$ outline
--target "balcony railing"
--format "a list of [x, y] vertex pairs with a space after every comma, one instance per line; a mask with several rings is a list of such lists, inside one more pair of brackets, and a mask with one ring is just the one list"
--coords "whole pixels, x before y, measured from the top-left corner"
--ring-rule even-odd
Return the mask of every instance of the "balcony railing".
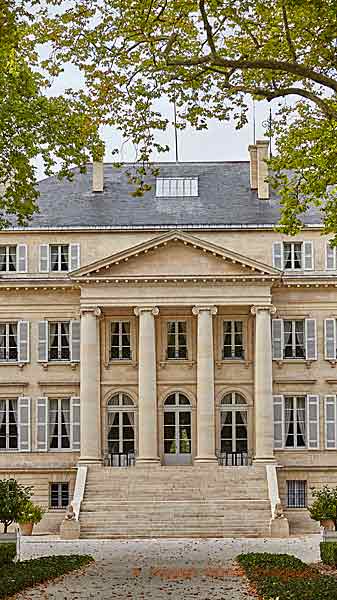
[[135, 465], [135, 453], [106, 453], [103, 458], [103, 466], [120, 467], [124, 467], [126, 468]]
[[252, 461], [251, 457], [248, 452], [226, 452], [222, 453], [217, 451], [216, 456], [217, 454], [218, 464], [221, 466], [246, 466], [251, 465]]

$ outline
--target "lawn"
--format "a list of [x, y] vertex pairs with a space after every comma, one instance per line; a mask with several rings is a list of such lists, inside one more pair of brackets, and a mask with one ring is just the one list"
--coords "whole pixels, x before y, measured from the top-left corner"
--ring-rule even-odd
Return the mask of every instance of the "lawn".
[[72, 571], [80, 569], [92, 562], [94, 558], [84, 555], [85, 556], [74, 555], [45, 557], [16, 563], [12, 562], [15, 555], [15, 544], [0, 544], [0, 598], [6, 598], [27, 588], [61, 576]]
[[259, 597], [265, 600], [332, 600], [337, 599], [337, 579], [335, 575], [326, 574], [317, 566], [307, 565], [297, 558], [293, 556], [285, 554], [250, 553], [238, 555], [237, 560], [246, 573], [251, 585], [256, 591]]

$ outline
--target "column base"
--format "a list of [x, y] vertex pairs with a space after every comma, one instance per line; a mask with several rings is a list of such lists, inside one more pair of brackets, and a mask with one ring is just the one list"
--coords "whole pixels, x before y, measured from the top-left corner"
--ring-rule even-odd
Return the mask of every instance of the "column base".
[[210, 455], [208, 456], [198, 456], [194, 458], [194, 463], [201, 464], [215, 464], [217, 463], [217, 459], [216, 456]]
[[137, 457], [136, 459], [135, 466], [159, 466], [161, 465], [159, 457]]

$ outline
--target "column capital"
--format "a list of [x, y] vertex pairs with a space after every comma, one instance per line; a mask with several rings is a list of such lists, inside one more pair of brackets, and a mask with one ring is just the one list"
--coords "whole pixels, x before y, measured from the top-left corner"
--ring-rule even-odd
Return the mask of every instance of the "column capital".
[[146, 312], [152, 312], [150, 313], [154, 316], [158, 316], [159, 312], [159, 308], [156, 306], [138, 306], [134, 308], [134, 314], [138, 317], [139, 317], [141, 313]]
[[100, 307], [96, 306], [97, 307], [81, 307], [80, 309], [80, 313], [81, 317], [87, 314], [91, 314], [96, 317], [98, 318], [102, 316], [102, 311]]
[[271, 314], [269, 315], [274, 315], [276, 312], [276, 308], [274, 305], [270, 304], [265, 304], [267, 305], [253, 305], [251, 308], [251, 314], [256, 315], [258, 312], [263, 311], [267, 311]]
[[200, 312], [205, 311], [209, 311], [211, 315], [211, 316], [215, 316], [217, 314], [218, 310], [216, 306], [212, 305], [195, 305], [192, 309], [192, 311], [193, 315], [197, 316]]

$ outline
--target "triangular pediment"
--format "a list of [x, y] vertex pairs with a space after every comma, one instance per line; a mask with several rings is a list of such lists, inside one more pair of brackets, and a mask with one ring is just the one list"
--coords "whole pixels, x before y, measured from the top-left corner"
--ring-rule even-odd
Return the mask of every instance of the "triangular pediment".
[[175, 231], [157, 237], [148, 241], [85, 266], [70, 275], [77, 280], [121, 278], [128, 277], [132, 279], [157, 278], [214, 277], [245, 277], [249, 276], [274, 277], [280, 276], [280, 271], [262, 263], [189, 234], [179, 231]]

